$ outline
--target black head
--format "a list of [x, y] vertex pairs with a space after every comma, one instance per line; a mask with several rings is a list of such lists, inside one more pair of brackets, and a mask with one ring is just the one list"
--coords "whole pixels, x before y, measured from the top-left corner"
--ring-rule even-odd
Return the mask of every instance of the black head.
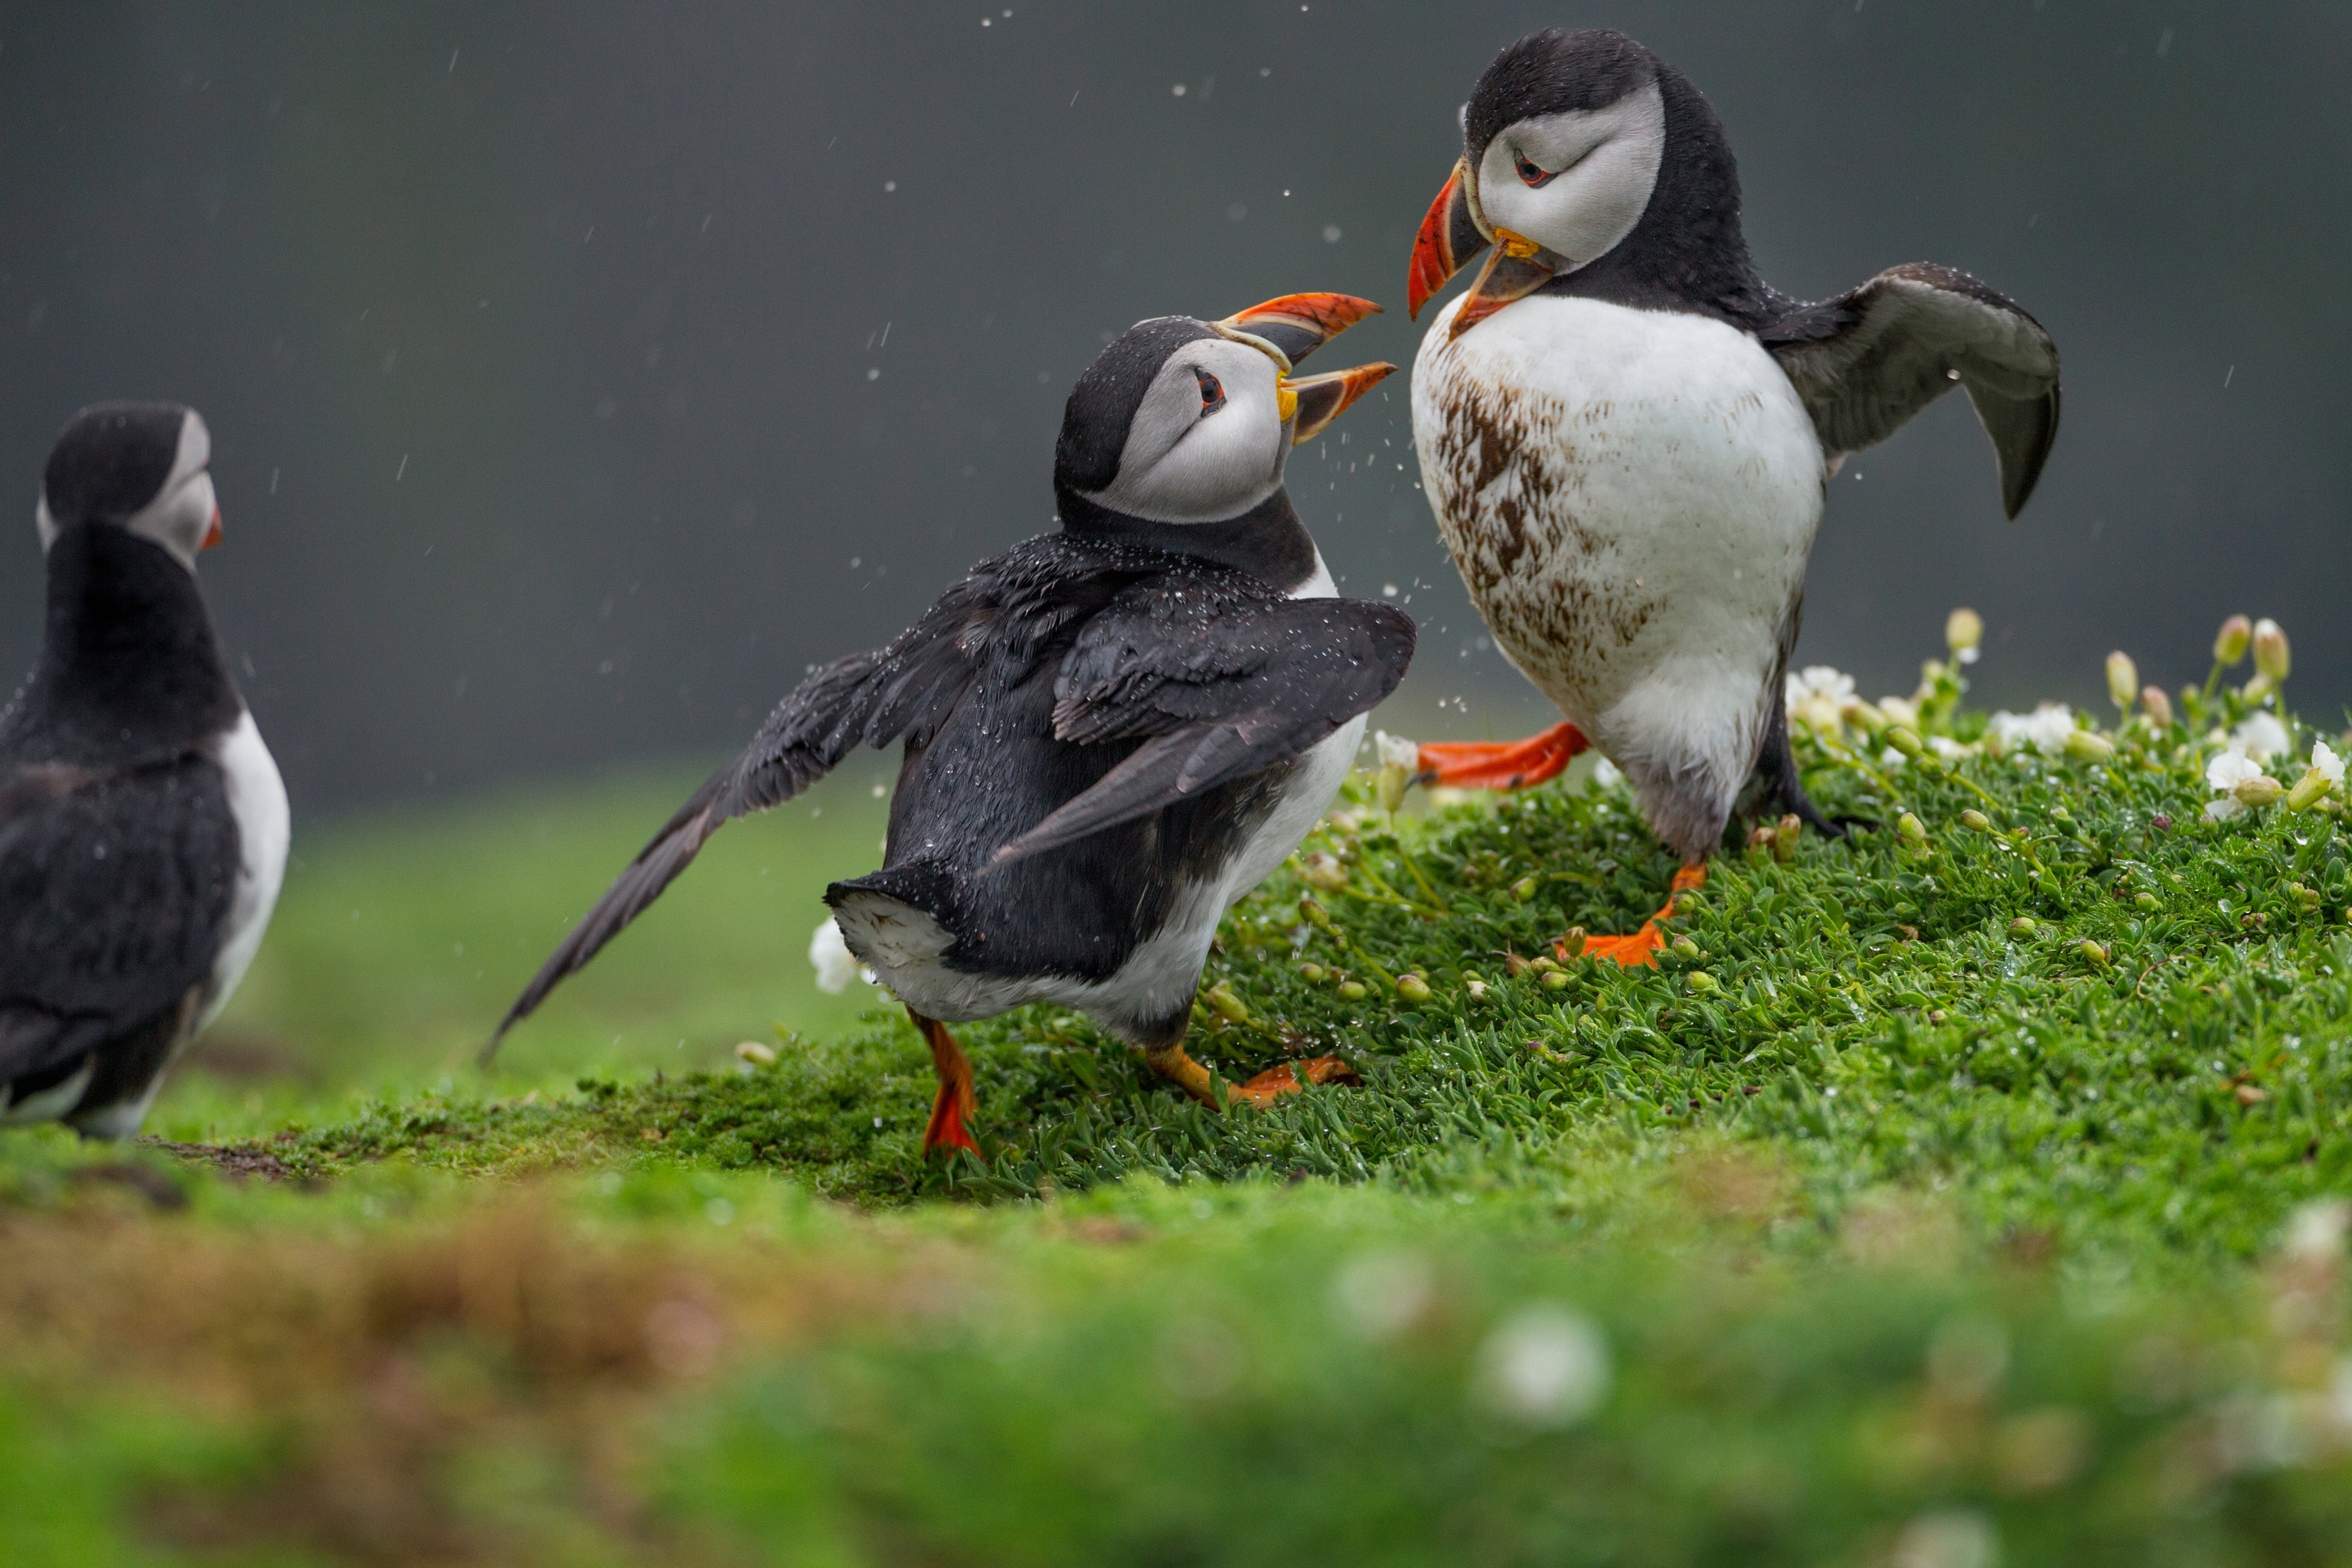
[[1376, 364], [1306, 379], [1290, 375], [1297, 362], [1378, 307], [1343, 295], [1289, 295], [1215, 322], [1174, 315], [1139, 321], [1108, 346], [1079, 377], [1067, 401], [1055, 456], [1055, 489], [1066, 522], [1104, 513], [1165, 523], [1211, 523], [1241, 517], [1279, 490], [1288, 449], [1320, 431], [1349, 403], [1394, 367]]
[[1738, 170], [1720, 123], [1698, 90], [1675, 69], [1622, 32], [1592, 30], [1538, 32], [1507, 47], [1481, 77], [1462, 113], [1464, 154], [1424, 222], [1414, 250], [1410, 302], [1413, 310], [1490, 242], [1502, 241], [1506, 256], [1490, 266], [1455, 321], [1456, 333], [1516, 299], [1549, 287], [1648, 305], [1681, 305], [1740, 319], [1763, 302], [1739, 227]]
[[61, 432], [47, 460], [37, 517], [45, 552], [65, 529], [91, 524], [121, 527], [161, 544], [191, 567], [197, 552], [218, 540], [218, 512], [208, 467], [211, 453], [208, 429], [196, 411], [175, 404], [122, 402], [96, 405], [80, 411]]

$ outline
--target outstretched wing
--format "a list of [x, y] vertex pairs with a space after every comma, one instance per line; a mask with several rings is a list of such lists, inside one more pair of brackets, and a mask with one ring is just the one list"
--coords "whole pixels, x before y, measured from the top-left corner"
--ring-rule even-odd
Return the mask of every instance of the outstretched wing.
[[210, 978], [233, 898], [239, 860], [239, 836], [218, 768], [200, 757], [187, 756], [126, 770], [85, 770], [53, 764], [18, 769], [0, 782], [0, 1083], [69, 1062], [81, 1053], [173, 1007]]
[[975, 651], [960, 633], [968, 628], [951, 596], [907, 634], [884, 648], [847, 657], [817, 669], [775, 709], [741, 755], [717, 771], [660, 829], [559, 945], [513, 1004], [484, 1051], [486, 1060], [510, 1028], [535, 1009], [558, 983], [580, 969], [658, 897], [726, 821], [787, 802], [824, 776], [860, 742], [880, 747], [903, 735], [929, 736], [961, 697], [976, 671]]
[[657, 833], [560, 944], [511, 1006], [482, 1054], [487, 1061], [510, 1027], [532, 1012], [558, 983], [581, 968], [661, 894], [726, 821], [787, 802], [823, 776], [860, 743], [880, 748], [900, 739], [925, 745], [955, 710], [986, 662], [1014, 670], [1059, 629], [1107, 599], [1158, 556], [1150, 552], [1131, 562], [1116, 550], [1080, 551], [1057, 537], [1033, 541], [977, 567], [937, 603], [917, 626], [883, 648], [845, 658], [815, 671], [776, 708], [742, 754], [713, 774]]
[[1385, 698], [1402, 678], [1413, 654], [1417, 632], [1410, 616], [1386, 605], [1337, 598], [1296, 600], [1222, 594], [1205, 574], [1173, 574], [1129, 589], [1085, 627], [1064, 663], [1055, 688], [1055, 731], [1059, 739], [1080, 743], [1145, 738], [1145, 743], [1088, 789], [998, 852], [996, 864], [1015, 860], [1160, 810], [1306, 751]]
[[2054, 442], [2060, 414], [2060, 363], [2055, 343], [2036, 321], [2015, 303], [1967, 274], [1929, 262], [1892, 267], [1847, 294], [1794, 310], [1759, 333], [1792, 381], [1813, 417], [1824, 448], [1835, 458], [1875, 445], [1956, 384], [1965, 387], [1997, 453], [2005, 511], [2013, 520], [2029, 499]]

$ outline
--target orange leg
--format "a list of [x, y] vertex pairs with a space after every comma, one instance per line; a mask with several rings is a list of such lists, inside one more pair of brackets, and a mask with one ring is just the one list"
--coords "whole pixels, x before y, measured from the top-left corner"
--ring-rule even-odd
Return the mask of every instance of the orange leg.
[[1555, 942], [1555, 952], [1561, 961], [1570, 961], [1580, 956], [1606, 959], [1625, 966], [1654, 966], [1666, 942], [1658, 924], [1675, 913], [1675, 898], [1683, 892], [1703, 887], [1706, 875], [1704, 863], [1678, 868], [1672, 879], [1670, 895], [1664, 905], [1631, 935], [1606, 937], [1583, 936], [1580, 950], [1571, 951], [1571, 938]]
[[909, 1016], [930, 1047], [939, 1085], [920, 1150], [927, 1157], [937, 1148], [961, 1149], [982, 1160], [985, 1160], [966, 1124], [977, 1110], [971, 1065], [945, 1024], [908, 1010]]
[[1574, 757], [1589, 748], [1589, 741], [1574, 724], [1564, 722], [1527, 740], [1512, 742], [1427, 742], [1419, 748], [1419, 768], [1436, 784], [1448, 786], [1511, 789], [1532, 786], [1559, 774]]

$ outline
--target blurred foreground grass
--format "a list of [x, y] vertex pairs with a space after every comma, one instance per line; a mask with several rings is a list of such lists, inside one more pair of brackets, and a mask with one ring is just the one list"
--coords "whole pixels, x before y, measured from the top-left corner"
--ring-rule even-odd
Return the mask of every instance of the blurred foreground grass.
[[[1981, 718], [1907, 714], [1958, 754], [1906, 763], [1885, 714], [1828, 721], [1800, 751], [1822, 804], [1889, 825], [1851, 839], [1723, 854], [1658, 970], [1527, 966], [1565, 927], [1626, 928], [1671, 872], [1618, 788], [1556, 787], [1389, 820], [1355, 802], [1225, 924], [1196, 1048], [1233, 1078], [1307, 1050], [1346, 1053], [1366, 1081], [1220, 1118], [1175, 1099], [1079, 1020], [1046, 1007], [970, 1029], [990, 1163], [925, 1169], [914, 1153], [930, 1089], [921, 1047], [874, 994], [822, 998], [803, 955], [824, 880], [872, 864], [881, 810], [862, 779], [721, 837], [690, 876], [478, 1077], [467, 1056], [544, 949], [693, 780], [645, 779], [309, 835], [263, 964], [212, 1051], [178, 1079], [151, 1129], [193, 1149], [89, 1150], [51, 1131], [0, 1138], [0, 1537], [8, 1562], [1007, 1563], [2352, 1563], [2352, 1403], [2342, 1199], [2352, 1182], [2352, 880], [2338, 815], [2272, 804], [2210, 824], [2203, 762], [2253, 710], [2228, 693], [2181, 720], [1988, 749]], [[764, 1033], [778, 1060], [739, 1063], [732, 1043]]]

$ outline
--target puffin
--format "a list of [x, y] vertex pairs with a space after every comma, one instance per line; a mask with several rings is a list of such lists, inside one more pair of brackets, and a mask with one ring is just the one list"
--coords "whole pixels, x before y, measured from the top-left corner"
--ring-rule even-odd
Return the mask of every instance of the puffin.
[[[1542, 781], [1591, 744], [1624, 773], [1651, 831], [1683, 860], [1673, 891], [1697, 886], [1736, 805], [1777, 805], [1823, 833], [1842, 835], [1805, 795], [1790, 750], [1784, 686], [1827, 483], [1845, 457], [1883, 440], [1946, 392], [1965, 390], [1995, 450], [2003, 510], [2013, 521], [2032, 492], [2058, 431], [2061, 368], [2053, 340], [2020, 305], [1964, 272], [1925, 261], [1895, 266], [1843, 294], [1812, 303], [1789, 298], [1760, 279], [1743, 239], [1738, 169], [1721, 121], [1686, 77], [1622, 32], [1541, 30], [1504, 48], [1461, 111], [1462, 153], [1417, 232], [1408, 279], [1412, 315], [1484, 251], [1473, 285], [1436, 314], [1417, 352], [1410, 385], [1414, 439], [1426, 494], [1451, 556], [1496, 643], [1568, 721], [1523, 742], [1423, 746], [1422, 770], [1444, 784], [1507, 788]], [[1654, 963], [1665, 906], [1632, 936], [1590, 939], [1585, 952], [1630, 963]]]
[[175, 403], [108, 403], [83, 409], [63, 430], [47, 459], [36, 519], [46, 563], [46, 622], [38, 666], [0, 720], [0, 1124], [58, 1121], [93, 1140], [121, 1140], [137, 1131], [170, 1065], [228, 1001], [261, 944], [282, 882], [289, 844], [289, 805], [278, 770], [229, 670], [196, 576], [196, 555], [222, 539], [205, 421]]
[[949, 1027], [1045, 1000], [1082, 1013], [1182, 1092], [1214, 1109], [1352, 1076], [1337, 1057], [1287, 1063], [1224, 1089], [1183, 1047], [1202, 967], [1221, 915], [1290, 855], [1333, 799], [1360, 745], [1366, 715], [1405, 675], [1417, 640], [1412, 618], [1389, 605], [1343, 597], [1285, 487], [1286, 456], [1396, 368], [1381, 363], [1307, 377], [1292, 372], [1311, 352], [1379, 307], [1343, 294], [1289, 294], [1215, 321], [1172, 315], [1139, 321], [1104, 348], [1069, 393], [1054, 458], [1058, 529], [977, 564], [909, 629], [884, 646], [821, 666], [777, 706], [740, 756], [719, 769], [673, 816], [551, 955], [500, 1023], [489, 1048], [653, 901], [725, 821], [793, 799], [862, 744], [901, 749], [881, 869], [829, 886], [824, 896], [848, 949], [904, 1006], [929, 1048], [939, 1085], [921, 1148], [980, 1154], [971, 1065]]

